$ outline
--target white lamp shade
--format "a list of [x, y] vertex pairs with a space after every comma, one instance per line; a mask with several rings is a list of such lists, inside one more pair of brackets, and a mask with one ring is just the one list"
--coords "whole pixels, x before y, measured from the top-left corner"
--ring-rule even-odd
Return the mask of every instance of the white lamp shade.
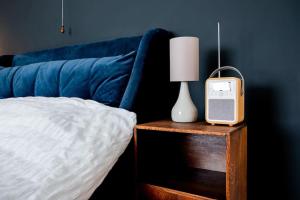
[[173, 81], [195, 81], [199, 80], [199, 39], [196, 37], [175, 37], [177, 38], [172, 38], [170, 41], [170, 80]]

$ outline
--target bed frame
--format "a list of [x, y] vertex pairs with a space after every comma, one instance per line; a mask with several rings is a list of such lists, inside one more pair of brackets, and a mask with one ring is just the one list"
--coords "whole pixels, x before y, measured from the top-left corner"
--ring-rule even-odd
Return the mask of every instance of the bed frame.
[[[20, 66], [33, 63], [57, 60], [66, 60], [82, 58], [113, 56], [127, 53], [136, 49], [137, 53], [129, 81], [124, 93], [119, 107], [136, 112], [139, 123], [160, 119], [169, 118], [172, 105], [174, 104], [177, 96], [178, 87], [175, 83], [170, 84], [169, 77], [169, 39], [173, 37], [173, 34], [162, 29], [153, 29], [148, 31], [142, 36], [137, 36], [117, 39], [109, 41], [87, 44], [70, 46], [22, 54], [0, 56], [0, 65], [9, 67]], [[131, 143], [110, 172], [100, 187], [96, 190], [91, 199], [134, 199], [134, 164], [133, 144]]]

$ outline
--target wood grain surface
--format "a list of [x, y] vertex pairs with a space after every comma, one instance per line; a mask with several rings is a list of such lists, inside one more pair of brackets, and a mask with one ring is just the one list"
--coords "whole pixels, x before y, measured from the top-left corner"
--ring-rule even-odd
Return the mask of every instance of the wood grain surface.
[[204, 122], [181, 123], [174, 122], [170, 120], [162, 120], [160, 121], [150, 122], [148, 123], [140, 124], [135, 127], [138, 129], [148, 130], [163, 131], [168, 132], [189, 133], [196, 134], [215, 135], [224, 136], [236, 131], [244, 126], [244, 124], [239, 124], [235, 126], [232, 127], [224, 125], [211, 125]]

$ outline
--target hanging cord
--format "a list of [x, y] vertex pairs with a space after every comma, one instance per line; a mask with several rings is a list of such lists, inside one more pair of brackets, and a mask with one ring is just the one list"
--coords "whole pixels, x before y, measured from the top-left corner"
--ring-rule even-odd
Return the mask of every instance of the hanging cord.
[[64, 0], [61, 0], [61, 23], [60, 32], [63, 33], [65, 32], [64, 23]]

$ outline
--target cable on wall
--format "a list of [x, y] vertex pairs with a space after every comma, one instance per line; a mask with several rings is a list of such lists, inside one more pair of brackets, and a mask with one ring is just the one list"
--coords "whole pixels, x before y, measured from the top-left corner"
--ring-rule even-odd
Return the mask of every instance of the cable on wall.
[[64, 23], [64, 0], [61, 0], [61, 23], [60, 32], [63, 33], [65, 32]]

